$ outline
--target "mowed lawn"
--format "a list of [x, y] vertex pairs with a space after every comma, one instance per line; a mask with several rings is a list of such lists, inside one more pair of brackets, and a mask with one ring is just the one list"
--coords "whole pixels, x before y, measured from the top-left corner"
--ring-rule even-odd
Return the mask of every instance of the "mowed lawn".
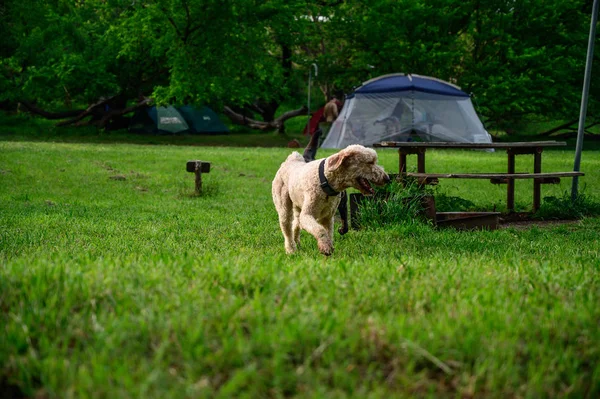
[[[600, 393], [600, 218], [586, 218], [571, 224], [477, 232], [438, 231], [425, 224], [353, 231], [335, 238], [335, 253], [328, 259], [319, 254], [314, 239], [303, 232], [299, 253], [286, 256], [270, 192], [272, 177], [291, 149], [235, 148], [113, 144], [66, 144], [0, 141], [0, 390], [7, 397], [109, 398], [294, 397], [360, 398], [423, 397], [598, 397]], [[505, 152], [430, 151], [427, 159], [429, 171], [505, 171]], [[506, 188], [484, 181], [444, 180], [436, 191], [471, 201], [475, 209], [504, 210]], [[587, 197], [600, 202], [600, 151], [592, 150], [583, 154], [581, 187]], [[194, 176], [184, 170], [187, 159], [210, 160], [213, 168], [204, 177], [204, 195], [193, 195]], [[571, 171], [573, 149], [544, 152], [543, 171]], [[517, 182], [516, 200], [519, 211], [531, 208], [531, 182]], [[379, 149], [380, 160], [388, 172], [397, 172], [397, 152]], [[570, 178], [556, 185], [542, 187], [542, 196], [561, 196], [571, 188]], [[533, 171], [531, 156], [518, 156], [517, 172]]]

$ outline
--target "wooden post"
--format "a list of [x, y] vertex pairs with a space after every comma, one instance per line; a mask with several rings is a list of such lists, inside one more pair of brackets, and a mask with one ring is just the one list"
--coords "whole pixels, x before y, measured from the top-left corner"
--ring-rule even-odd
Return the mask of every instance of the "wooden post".
[[[534, 178], [533, 197], [533, 212], [536, 212], [540, 208], [541, 196], [541, 180]], [[534, 173], [541, 173], [541, 163], [542, 163], [541, 159], [543, 148], [537, 147], [534, 156]]]
[[210, 173], [210, 163], [204, 161], [195, 160], [191, 161], [188, 161], [186, 165], [186, 171], [195, 173], [195, 192], [199, 195], [202, 191], [202, 173]]
[[201, 164], [197, 163], [196, 162], [195, 169], [195, 190], [196, 194], [200, 194], [202, 191], [202, 179], [201, 174], [202, 176], [201, 169]]
[[[514, 179], [509, 178], [507, 181], [507, 208], [509, 212], [514, 212], [514, 199], [515, 183]], [[515, 174], [515, 155], [511, 148], [507, 148], [508, 162], [508, 174]]]
[[425, 173], [425, 156], [426, 148], [419, 148], [417, 154], [417, 169], [418, 173]]
[[406, 168], [407, 162], [407, 153], [401, 149], [399, 151], [399, 173], [402, 175], [406, 174], [406, 172], [407, 166]]
[[405, 180], [407, 168], [407, 152], [405, 151], [401, 148], [400, 150], [399, 148], [399, 177], [398, 177], [402, 184], [405, 184]]

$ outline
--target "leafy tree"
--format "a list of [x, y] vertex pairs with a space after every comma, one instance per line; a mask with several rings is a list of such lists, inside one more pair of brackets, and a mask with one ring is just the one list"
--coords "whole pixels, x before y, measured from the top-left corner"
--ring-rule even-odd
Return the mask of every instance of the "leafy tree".
[[468, 39], [469, 52], [465, 54], [460, 80], [467, 89], [477, 93], [478, 101], [483, 107], [483, 111], [499, 128], [507, 128], [526, 115], [539, 114], [553, 118], [562, 118], [569, 115], [577, 115], [581, 91], [587, 39], [586, 20], [589, 27], [589, 11], [586, 15], [583, 1], [563, 0], [545, 1], [541, 0], [508, 1], [504, 0], [483, 0], [475, 2]]
[[[204, 103], [225, 111], [233, 120], [259, 129], [283, 129], [285, 119], [307, 112], [297, 105], [304, 103], [307, 77], [312, 62], [319, 65], [319, 74], [315, 80], [326, 97], [340, 90], [347, 92], [371, 77], [400, 72], [428, 75], [447, 80], [475, 93], [481, 111], [492, 125], [508, 130], [529, 114], [561, 119], [577, 117], [591, 6], [590, 0], [292, 0], [39, 0], [34, 7], [16, 0], [6, 0], [0, 7], [0, 33], [4, 39], [0, 57], [0, 103], [20, 101], [41, 113], [41, 107], [83, 107], [64, 113], [44, 113], [48, 117], [77, 116], [69, 122], [80, 122], [91, 114], [98, 125], [146, 103], [149, 96], [158, 103]], [[593, 81], [590, 112], [598, 112], [600, 83]], [[596, 69], [600, 58], [596, 52]]]

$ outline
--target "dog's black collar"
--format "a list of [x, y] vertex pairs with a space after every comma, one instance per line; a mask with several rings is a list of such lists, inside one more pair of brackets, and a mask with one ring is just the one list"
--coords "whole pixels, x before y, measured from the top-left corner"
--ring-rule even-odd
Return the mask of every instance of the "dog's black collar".
[[340, 194], [340, 192], [336, 191], [329, 183], [325, 175], [324, 171], [326, 159], [323, 159], [319, 165], [319, 174], [320, 186], [325, 193], [329, 196], [336, 196]]

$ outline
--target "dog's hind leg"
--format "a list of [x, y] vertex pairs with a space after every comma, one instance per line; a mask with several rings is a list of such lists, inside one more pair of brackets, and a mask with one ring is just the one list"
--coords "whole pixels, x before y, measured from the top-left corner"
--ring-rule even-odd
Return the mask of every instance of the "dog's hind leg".
[[296, 249], [296, 244], [294, 240], [292, 224], [294, 219], [293, 210], [293, 204], [286, 187], [281, 180], [276, 177], [273, 183], [272, 190], [272, 195], [279, 219], [280, 227], [284, 237], [285, 247], [287, 253], [293, 253]]
[[299, 221], [301, 209], [296, 207], [294, 207], [293, 212], [293, 219], [292, 226], [293, 238], [296, 245], [296, 246], [299, 245], [300, 241], [300, 232], [301, 228], [300, 225], [300, 219]]
[[281, 207], [278, 209], [280, 226], [284, 237], [284, 242], [285, 248], [287, 253], [290, 254], [296, 251], [296, 244], [294, 236], [293, 225], [294, 221], [293, 212], [293, 204], [286, 191], [280, 199], [280, 203]]

